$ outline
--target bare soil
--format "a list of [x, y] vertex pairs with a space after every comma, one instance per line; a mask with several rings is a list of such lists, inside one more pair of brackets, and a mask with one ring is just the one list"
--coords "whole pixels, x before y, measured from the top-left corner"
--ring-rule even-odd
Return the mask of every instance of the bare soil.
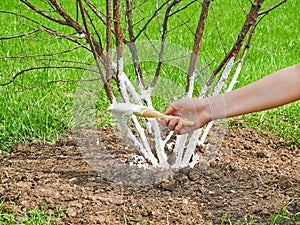
[[[60, 207], [66, 211], [66, 217], [59, 220], [59, 224], [131, 224], [147, 222], [147, 224], [220, 224], [226, 213], [232, 223], [249, 219], [254, 215], [257, 222], [268, 222], [270, 214], [275, 214], [281, 209], [283, 204], [287, 209], [287, 213], [295, 213], [300, 211], [300, 150], [295, 146], [286, 146], [269, 135], [258, 133], [254, 130], [240, 128], [228, 131], [216, 158], [208, 168], [181, 169], [171, 180], [160, 183], [144, 186], [124, 186], [108, 180], [91, 168], [84, 158], [73, 137], [65, 137], [53, 144], [43, 145], [38, 140], [28, 145], [20, 143], [14, 148], [13, 153], [3, 155], [0, 164], [0, 199], [6, 199], [4, 210], [9, 211], [22, 212], [30, 208], [38, 208], [43, 209], [45, 202], [50, 215]], [[102, 138], [111, 142], [115, 140], [111, 129], [103, 128]]]

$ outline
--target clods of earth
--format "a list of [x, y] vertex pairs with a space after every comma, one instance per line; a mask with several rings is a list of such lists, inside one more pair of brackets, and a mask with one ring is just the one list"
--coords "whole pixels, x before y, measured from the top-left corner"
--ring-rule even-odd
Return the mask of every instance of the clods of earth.
[[[28, 144], [18, 143], [11, 154], [2, 154], [0, 164], [0, 200], [6, 199], [3, 210], [10, 212], [22, 212], [28, 209], [38, 208], [42, 210], [45, 204], [49, 214], [56, 212], [59, 207], [65, 211], [66, 216], [57, 220], [59, 224], [142, 224], [146, 222], [150, 224], [220, 224], [225, 215], [233, 223], [254, 217], [256, 221], [261, 223], [269, 221], [269, 216], [276, 214], [285, 206], [289, 215], [300, 211], [300, 150], [295, 146], [285, 146], [283, 142], [277, 141], [269, 135], [258, 133], [254, 130], [243, 128], [238, 128], [227, 132], [218, 154], [214, 161], [206, 168], [197, 166], [192, 169], [186, 168], [178, 171], [170, 178], [161, 182], [144, 185], [127, 185], [111, 180], [90, 166], [73, 136], [62, 138], [54, 144], [43, 144], [38, 141]], [[101, 131], [101, 138], [117, 146], [118, 142], [112, 129], [104, 128]]]

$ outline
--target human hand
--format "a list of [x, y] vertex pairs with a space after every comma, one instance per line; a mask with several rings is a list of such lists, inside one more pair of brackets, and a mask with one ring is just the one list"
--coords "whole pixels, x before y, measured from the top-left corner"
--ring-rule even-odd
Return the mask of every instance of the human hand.
[[[211, 115], [209, 105], [207, 99], [193, 98], [187, 98], [175, 102], [171, 104], [164, 114], [168, 115], [172, 115], [177, 117], [173, 119], [165, 119], [163, 120], [165, 124], [170, 130], [174, 130], [176, 134], [182, 134], [186, 133], [191, 132], [203, 126], [211, 120]], [[193, 121], [196, 124], [191, 126], [183, 125], [179, 118], [179, 117]]]

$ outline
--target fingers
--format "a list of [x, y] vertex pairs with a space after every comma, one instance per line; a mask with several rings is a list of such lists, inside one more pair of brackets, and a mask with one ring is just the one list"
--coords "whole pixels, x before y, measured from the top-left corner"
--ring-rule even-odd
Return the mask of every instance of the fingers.
[[174, 113], [174, 109], [171, 104], [169, 107], [165, 112], [166, 115], [172, 115]]
[[170, 120], [169, 120], [168, 124], [168, 128], [171, 130], [175, 130], [175, 128], [180, 121], [179, 118], [175, 118]]
[[177, 111], [173, 105], [170, 105], [168, 109], [166, 110], [164, 114], [168, 115], [179, 116], [179, 112]]
[[182, 133], [183, 124], [181, 123], [179, 118], [176, 117], [176, 118], [169, 120], [171, 119], [163, 119], [162, 121], [164, 125], [168, 127], [169, 130], [174, 131], [175, 131], [175, 133], [179, 135], [180, 134]]
[[[180, 123], [180, 119], [176, 117], [177, 118], [171, 119], [166, 119], [166, 118], [162, 120], [162, 123], [166, 126], [167, 126], [169, 130], [174, 131], [175, 131], [176, 134], [180, 134], [181, 132], [182, 126], [183, 126], [181, 122]], [[166, 116], [167, 115], [179, 116], [178, 112], [172, 103], [167, 110], [165, 112]]]
[[182, 132], [183, 124], [180, 122], [179, 121], [175, 127], [175, 133], [178, 135], [182, 134]]
[[[196, 123], [198, 116], [197, 112], [197, 108], [194, 102], [194, 100], [190, 99], [183, 99], [172, 103], [165, 112], [166, 115], [170, 115], [178, 117], [174, 119], [164, 119], [163, 124], [169, 128], [169, 130], [175, 131], [176, 134], [182, 134], [190, 132], [194, 130], [198, 127], [198, 124]], [[181, 120], [178, 118], [181, 118], [190, 121], [192, 121], [196, 124], [192, 125], [183, 125]]]

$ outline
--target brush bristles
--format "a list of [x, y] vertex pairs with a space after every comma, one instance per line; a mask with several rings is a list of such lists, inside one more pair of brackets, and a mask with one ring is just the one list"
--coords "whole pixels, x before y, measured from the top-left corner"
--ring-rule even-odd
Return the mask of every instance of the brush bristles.
[[163, 118], [163, 114], [153, 109], [147, 108], [145, 110], [144, 108], [141, 114], [139, 115], [143, 117], [154, 118]]

